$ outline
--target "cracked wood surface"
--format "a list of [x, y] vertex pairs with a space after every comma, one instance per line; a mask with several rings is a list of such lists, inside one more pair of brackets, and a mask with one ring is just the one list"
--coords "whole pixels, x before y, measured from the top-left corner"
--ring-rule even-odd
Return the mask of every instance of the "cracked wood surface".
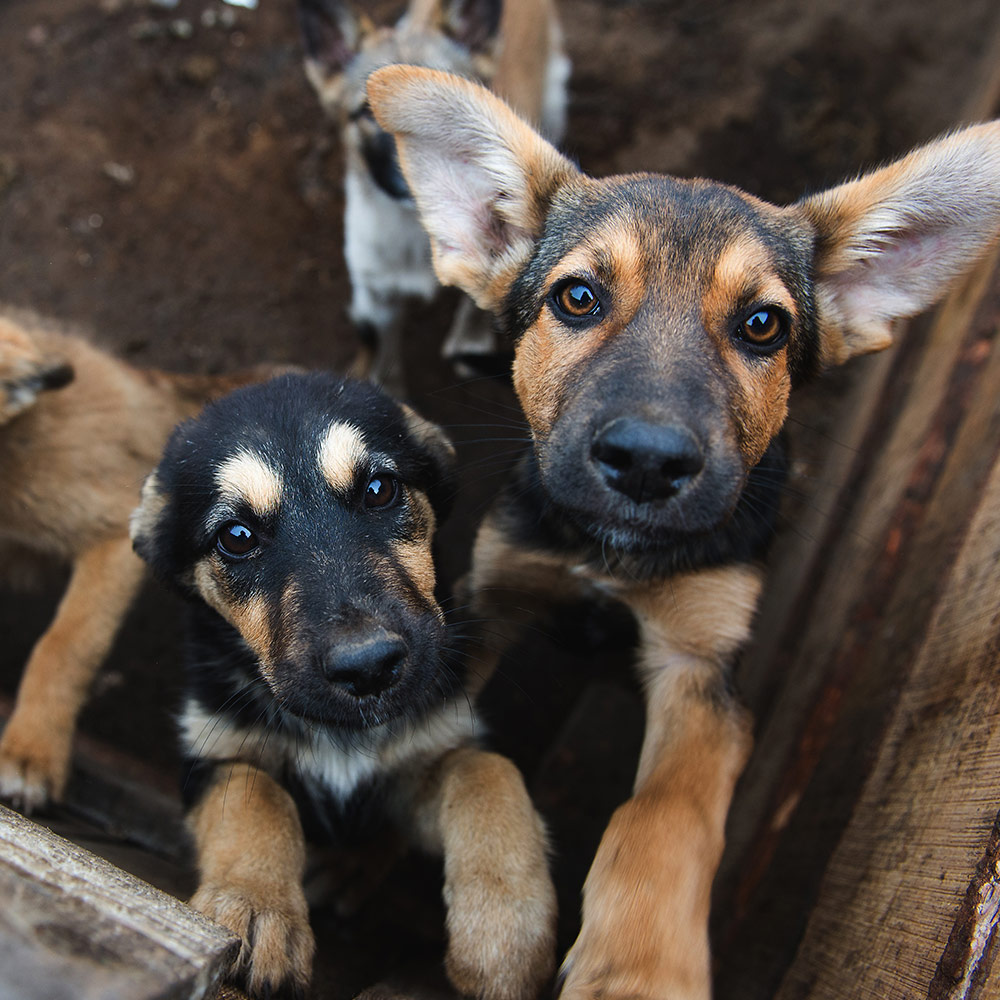
[[237, 939], [175, 899], [6, 808], [0, 807], [0, 927], [0, 995], [25, 1000], [165, 1000], [211, 996], [220, 974], [238, 945]]

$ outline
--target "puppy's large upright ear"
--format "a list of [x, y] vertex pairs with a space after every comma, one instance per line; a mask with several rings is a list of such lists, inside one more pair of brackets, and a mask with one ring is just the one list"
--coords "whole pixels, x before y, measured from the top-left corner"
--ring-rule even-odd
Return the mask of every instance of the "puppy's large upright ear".
[[815, 228], [817, 239], [815, 267], [819, 311], [823, 328], [823, 354], [826, 364], [838, 364], [853, 356], [880, 350], [891, 344], [891, 321], [918, 313], [942, 297], [951, 283], [980, 257], [1000, 232], [1000, 121], [967, 128], [921, 148], [895, 163], [797, 203]]
[[483, 309], [497, 309], [508, 288], [526, 262], [542, 232], [548, 208], [560, 188], [584, 177], [576, 168], [501, 101], [483, 87], [446, 73], [407, 66], [390, 66], [373, 73], [368, 82], [369, 102], [380, 125], [396, 137], [402, 169], [431, 242], [435, 271], [442, 284], [459, 286]]
[[425, 456], [425, 479], [423, 484], [439, 519], [443, 519], [449, 513], [457, 488], [455, 477], [457, 462], [457, 453], [453, 443], [441, 427], [424, 418], [406, 404], [400, 403], [406, 425], [411, 436]]

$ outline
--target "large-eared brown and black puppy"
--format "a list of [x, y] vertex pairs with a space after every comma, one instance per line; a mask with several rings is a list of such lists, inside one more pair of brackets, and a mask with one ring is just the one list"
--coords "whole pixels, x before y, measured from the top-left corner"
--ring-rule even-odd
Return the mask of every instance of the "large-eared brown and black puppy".
[[453, 449], [442, 431], [367, 383], [316, 374], [288, 376], [228, 396], [176, 430], [158, 467], [146, 482], [132, 525], [135, 548], [160, 576], [191, 597], [187, 698], [179, 721], [188, 771], [185, 788], [201, 879], [192, 905], [238, 932], [244, 942], [238, 971], [253, 994], [306, 987], [314, 946], [302, 884], [306, 842], [364, 836], [382, 823], [396, 824], [414, 843], [443, 853], [449, 941], [446, 965], [454, 986], [469, 995], [500, 1000], [534, 997], [554, 968], [555, 897], [548, 873], [544, 830], [513, 764], [476, 746], [476, 724], [459, 663], [448, 657], [446, 625], [436, 596], [431, 540], [449, 494]]
[[779, 436], [792, 388], [833, 365], [889, 345], [893, 320], [926, 309], [995, 240], [1000, 226], [1000, 122], [967, 128], [844, 185], [780, 208], [723, 184], [642, 173], [596, 180], [583, 174], [486, 90], [451, 76], [413, 67], [387, 67], [369, 77], [369, 102], [380, 125], [396, 137], [402, 169], [430, 238], [436, 274], [497, 315], [515, 350], [513, 380], [534, 441], [514, 485], [489, 514], [477, 539], [471, 578], [479, 615], [516, 624], [526, 608], [594, 589], [617, 596], [633, 613], [640, 630], [639, 668], [647, 696], [647, 726], [632, 799], [615, 811], [585, 884], [582, 930], [564, 965], [563, 998], [704, 1000], [710, 993], [708, 918], [711, 884], [722, 852], [726, 810], [751, 746], [750, 721], [731, 691], [731, 663], [748, 638], [761, 586], [761, 566], [784, 473]]

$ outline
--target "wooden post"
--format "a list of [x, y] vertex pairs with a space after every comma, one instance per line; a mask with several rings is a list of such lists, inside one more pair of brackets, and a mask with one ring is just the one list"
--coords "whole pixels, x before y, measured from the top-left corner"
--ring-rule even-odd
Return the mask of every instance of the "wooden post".
[[[779, 553], [755, 648], [745, 664], [744, 676], [758, 720], [757, 750], [733, 804], [729, 845], [717, 886], [715, 919], [716, 993], [720, 1000], [845, 1000], [849, 998], [961, 1000], [1000, 995], [1000, 967], [992, 971], [1000, 914], [1000, 699], [997, 672], [1000, 656], [1000, 255], [998, 250], [962, 283], [934, 315], [903, 330], [899, 350], [867, 371], [865, 390], [878, 390], [863, 410], [847, 407], [842, 449], [812, 471], [845, 485], [809, 522], [807, 538], [791, 539]], [[994, 59], [987, 67], [985, 90], [970, 103], [968, 119], [1000, 112], [1000, 72]]]
[[0, 974], [0, 995], [25, 1000], [163, 1000], [212, 996], [220, 976], [235, 954], [239, 942], [227, 931], [202, 917], [184, 904], [4, 807], [0, 807]]

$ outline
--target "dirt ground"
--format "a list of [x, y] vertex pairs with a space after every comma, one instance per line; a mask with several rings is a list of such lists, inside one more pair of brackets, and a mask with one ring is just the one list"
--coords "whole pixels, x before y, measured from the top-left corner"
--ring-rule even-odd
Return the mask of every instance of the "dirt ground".
[[[1, 0], [0, 28], [0, 301], [68, 320], [135, 364], [193, 371], [223, 371], [266, 360], [337, 368], [349, 359], [354, 343], [345, 315], [349, 292], [341, 251], [341, 151], [303, 75], [293, 0], [262, 0], [255, 11], [208, 0], [181, 0], [173, 7], [141, 0]], [[573, 69], [567, 150], [589, 173], [652, 170], [716, 177], [776, 201], [789, 200], [905, 150], [958, 122], [1000, 18], [993, 0], [815, 0], [807, 5], [787, 0], [564, 0], [561, 7]], [[510, 452], [512, 397], [501, 382], [461, 382], [438, 360], [437, 349], [456, 299], [446, 292], [432, 305], [413, 308], [405, 365], [417, 408], [448, 426], [458, 441], [465, 472], [459, 510], [442, 534], [445, 575], [453, 580], [464, 569], [476, 520], [501, 480]], [[177, 690], [176, 604], [151, 586], [125, 628], [83, 721], [85, 730], [170, 770], [174, 760], [169, 709]], [[621, 655], [582, 658], [545, 638], [502, 675], [489, 703], [496, 740], [533, 775], [584, 682], [620, 673]], [[558, 810], [583, 815], [575, 789], [542, 792], [556, 837], [567, 940], [571, 939], [578, 885], [605, 807], [627, 788], [636, 748], [634, 703], [624, 694], [616, 731], [600, 734], [599, 774], [580, 765], [581, 782], [599, 785], [593, 819], [579, 837]], [[9, 693], [58, 596], [58, 579], [37, 595], [0, 595], [0, 684]], [[836, 436], [824, 423], [822, 396], [804, 406], [815, 430]]]

